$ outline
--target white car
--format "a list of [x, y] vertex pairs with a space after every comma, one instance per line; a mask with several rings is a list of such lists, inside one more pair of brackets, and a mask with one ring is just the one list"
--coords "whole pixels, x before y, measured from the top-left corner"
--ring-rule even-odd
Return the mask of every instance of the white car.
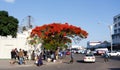
[[96, 60], [95, 56], [92, 54], [86, 54], [84, 57], [84, 62], [95, 62]]
[[108, 55], [111, 56], [120, 56], [120, 52], [114, 51], [110, 52], [108, 52]]

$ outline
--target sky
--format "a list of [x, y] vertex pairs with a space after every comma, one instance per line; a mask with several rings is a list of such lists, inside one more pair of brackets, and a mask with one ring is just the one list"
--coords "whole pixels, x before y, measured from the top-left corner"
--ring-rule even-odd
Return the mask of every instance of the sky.
[[62, 23], [66, 23], [66, 22], [72, 25], [79, 27], [88, 32], [88, 34], [89, 34], [87, 38], [82, 40], [78, 43], [74, 43], [74, 45], [78, 45], [85, 46], [86, 48], [88, 40], [89, 41], [110, 41], [110, 31], [108, 27], [109, 25], [113, 24], [113, 17], [119, 14], [120, 14], [120, 0], [0, 0], [0, 11], [4, 10], [8, 12], [10, 16], [13, 16], [19, 20], [19, 25], [24, 25], [23, 21], [26, 21], [27, 16], [32, 16], [32, 24], [38, 26], [55, 22]]

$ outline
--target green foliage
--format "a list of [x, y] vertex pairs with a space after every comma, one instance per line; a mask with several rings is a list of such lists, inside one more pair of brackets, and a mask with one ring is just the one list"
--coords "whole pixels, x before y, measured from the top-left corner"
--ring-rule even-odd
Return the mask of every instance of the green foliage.
[[10, 35], [15, 38], [17, 34], [18, 22], [18, 20], [12, 16], [9, 16], [8, 12], [6, 11], [0, 11], [0, 34], [1, 36], [5, 36]]
[[8, 12], [6, 11], [0, 11], [0, 16], [3, 16], [8, 17]]
[[52, 39], [50, 42], [46, 42], [49, 40], [44, 40], [43, 44], [44, 48], [50, 50], [54, 50], [55, 51], [58, 47], [62, 49], [66, 48], [65, 49], [68, 47], [64, 42], [59, 42], [58, 40]]
[[43, 45], [45, 49], [49, 50], [47, 49], [51, 50], [55, 50], [57, 48], [53, 46], [55, 45], [47, 43], [45, 43], [43, 44], [45, 45]]
[[56, 43], [52, 44], [54, 43], [44, 43], [43, 45], [45, 49], [50, 50], [54, 50], [55, 51], [59, 46], [61, 49], [66, 48], [68, 47], [64, 44], [61, 44], [57, 42]]

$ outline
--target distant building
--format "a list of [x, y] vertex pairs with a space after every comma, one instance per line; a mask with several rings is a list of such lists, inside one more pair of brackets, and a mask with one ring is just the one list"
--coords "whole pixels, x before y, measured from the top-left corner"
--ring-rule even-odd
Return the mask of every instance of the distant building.
[[105, 48], [109, 46], [110, 46], [110, 42], [105, 41], [101, 42], [103, 41], [88, 41], [87, 44], [87, 48]]
[[80, 49], [81, 50], [85, 49], [85, 47], [77, 45], [72, 45], [72, 48]]
[[114, 34], [113, 32], [112, 37], [113, 45], [119, 46], [120, 44], [120, 14], [117, 15], [113, 17], [113, 21], [114, 27], [113, 26], [114, 30], [113, 28], [114, 32], [113, 30]]
[[97, 45], [101, 44], [101, 41], [88, 41], [87, 44], [87, 48], [93, 48], [97, 47]]

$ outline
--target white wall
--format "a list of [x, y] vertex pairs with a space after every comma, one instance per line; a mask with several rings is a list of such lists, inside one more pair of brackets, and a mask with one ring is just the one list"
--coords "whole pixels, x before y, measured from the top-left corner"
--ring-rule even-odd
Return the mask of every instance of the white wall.
[[26, 38], [16, 38], [4, 37], [0, 37], [0, 59], [10, 59], [11, 57], [10, 53], [12, 49], [17, 48], [19, 51], [20, 48], [23, 49], [27, 50], [28, 48], [27, 41], [26, 43]]
[[[11, 53], [10, 53], [12, 49], [17, 48], [19, 51], [20, 48], [28, 51], [30, 50], [31, 49], [27, 42], [27, 37], [29, 37], [31, 30], [27, 30], [29, 31], [25, 31], [22, 33], [17, 33], [17, 38], [12, 38], [11, 36], [3, 37], [5, 36], [0, 36], [0, 59], [10, 59], [11, 57]], [[29, 49], [29, 50], [28, 50], [28, 49]]]
[[[17, 38], [12, 38], [11, 36], [3, 37], [5, 36], [0, 36], [0, 59], [10, 59], [11, 57], [11, 50], [17, 48], [19, 51], [20, 48], [28, 51], [29, 60], [31, 57], [32, 56], [30, 56], [33, 50], [35, 50], [35, 46], [34, 48], [33, 46], [28, 44], [27, 36], [28, 38], [31, 32], [31, 29], [27, 31], [25, 31], [22, 33], [17, 33]], [[42, 48], [40, 48], [42, 44], [41, 43], [36, 45], [36, 50], [39, 50], [40, 52], [36, 52], [36, 53], [40, 53], [41, 52], [41, 49]]]

